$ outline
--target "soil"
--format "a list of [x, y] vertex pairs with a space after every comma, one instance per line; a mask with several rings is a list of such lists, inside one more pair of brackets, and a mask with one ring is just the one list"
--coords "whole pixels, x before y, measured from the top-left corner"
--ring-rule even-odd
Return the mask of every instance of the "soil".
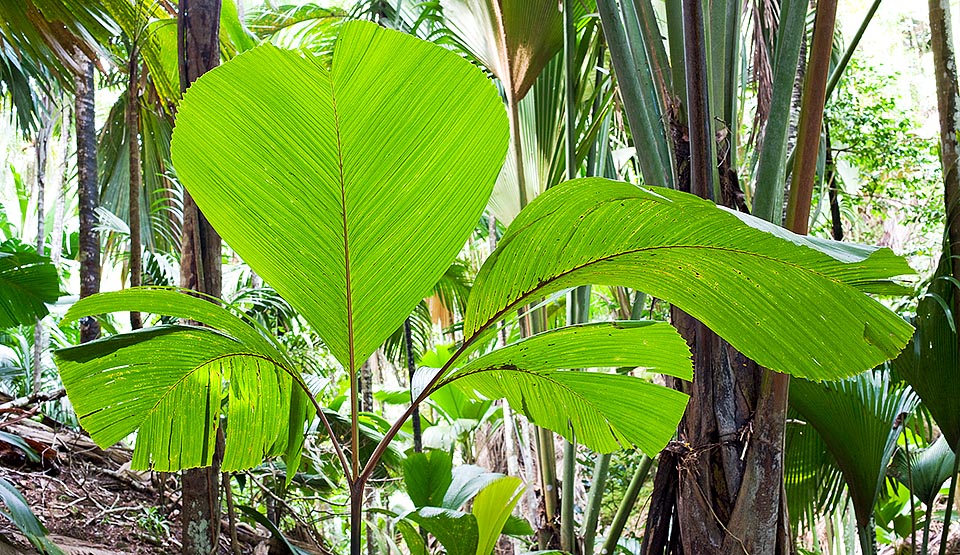
[[[166, 555], [179, 552], [179, 493], [173, 476], [160, 477], [157, 473], [132, 471], [129, 467], [131, 450], [117, 446], [104, 451], [96, 447], [87, 436], [67, 429], [57, 429], [33, 420], [1, 423], [2, 431], [16, 435], [27, 441], [43, 457], [39, 463], [29, 461], [22, 451], [0, 441], [0, 476], [19, 489], [36, 515], [49, 531], [48, 537], [68, 555]], [[0, 555], [33, 555], [38, 553], [6, 518], [0, 518]], [[238, 528], [239, 550], [241, 554], [268, 554], [269, 532], [240, 524]], [[220, 552], [226, 555], [233, 554], [228, 538], [223, 537]]]

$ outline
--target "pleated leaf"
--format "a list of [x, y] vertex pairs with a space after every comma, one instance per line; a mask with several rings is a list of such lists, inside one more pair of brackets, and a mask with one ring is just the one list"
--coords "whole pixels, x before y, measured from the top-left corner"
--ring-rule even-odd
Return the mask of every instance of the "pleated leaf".
[[214, 302], [188, 294], [176, 288], [145, 286], [113, 292], [106, 292], [81, 299], [72, 305], [65, 315], [63, 322], [68, 323], [84, 317], [116, 312], [136, 311], [168, 316], [200, 322], [217, 330], [255, 349], [263, 355], [278, 358], [282, 356], [273, 345], [250, 324]]
[[685, 394], [630, 376], [592, 372], [564, 372], [555, 370], [588, 367], [636, 367], [689, 380], [694, 376], [689, 347], [673, 327], [665, 323], [641, 321], [619, 321], [571, 326], [538, 334], [499, 349], [468, 362], [441, 381], [439, 387], [451, 384], [470, 394], [479, 394], [490, 399], [506, 397], [514, 409], [522, 412], [536, 423], [599, 452], [607, 452], [637, 446], [650, 455], [656, 454], [673, 436], [688, 399]]
[[[258, 430], [270, 437], [277, 436], [277, 445], [268, 454], [278, 454], [285, 443], [286, 449], [283, 453], [287, 467], [291, 470], [287, 476], [288, 483], [293, 477], [301, 459], [305, 421], [313, 418], [315, 410], [303, 389], [297, 386], [290, 387], [288, 378], [294, 365], [278, 347], [252, 322], [243, 320], [227, 309], [207, 299], [199, 298], [174, 288], [141, 287], [94, 295], [80, 300], [70, 308], [64, 318], [66, 323], [83, 317], [122, 311], [139, 311], [200, 322], [217, 330], [218, 334], [227, 337], [240, 345], [245, 353], [237, 357], [220, 359], [208, 370], [220, 373], [223, 380], [230, 382], [228, 413], [231, 428], [239, 433], [254, 433]], [[75, 389], [77, 383], [82, 383], [110, 365], [109, 361], [99, 359], [112, 356], [113, 351], [108, 348], [98, 357], [83, 361], [83, 365], [70, 380], [64, 379], [65, 386], [71, 399], [84, 394]], [[263, 460], [252, 443], [242, 447], [237, 443], [236, 462], [230, 462], [244, 468], [258, 464]], [[216, 381], [200, 379], [185, 380], [168, 394], [188, 397], [200, 395], [199, 391], [189, 389], [212, 387]], [[166, 356], [164, 352], [150, 353], [149, 349], [157, 343], [150, 343], [151, 336], [142, 333], [116, 336], [113, 341], [148, 341], [139, 348], [145, 357]], [[248, 420], [269, 414], [274, 410], [263, 403], [279, 402], [276, 411], [288, 411], [283, 419], [272, 418], [271, 425], [282, 425], [282, 429], [261, 428], [262, 423]], [[101, 401], [120, 404], [141, 392], [116, 391], [116, 398], [98, 397]], [[125, 369], [150, 373], [150, 365], [139, 365]], [[106, 418], [122, 419], [126, 417], [121, 411], [110, 411]], [[278, 400], [274, 394], [274, 386], [287, 393], [287, 397]], [[192, 421], [195, 428], [203, 428], [205, 420], [199, 418]], [[157, 445], [163, 442], [162, 430], [158, 430]], [[57, 354], [58, 365], [65, 355], [60, 350]], [[173, 362], [189, 366], [188, 359]], [[262, 389], [264, 400], [255, 399]], [[142, 428], [138, 443], [145, 441]], [[127, 434], [134, 430], [126, 423]], [[201, 430], [192, 430], [188, 433], [201, 434]], [[263, 373], [264, 363], [270, 371]], [[96, 410], [96, 406], [90, 404], [90, 411]], [[283, 380], [275, 385], [272, 380]], [[285, 433], [286, 440], [279, 439]], [[170, 460], [178, 460], [170, 454]]]
[[[451, 455], [445, 451], [439, 450], [428, 450], [421, 453], [414, 453], [405, 458], [403, 462], [403, 474], [405, 489], [416, 507], [432, 506], [437, 507], [443, 506], [443, 499], [452, 481], [452, 472], [453, 464]], [[460, 507], [450, 507], [455, 509]]]
[[807, 423], [815, 428], [840, 468], [852, 499], [858, 523], [865, 526], [871, 516], [886, 475], [885, 470], [893, 454], [897, 438], [907, 417], [917, 405], [918, 399], [909, 387], [891, 387], [887, 379], [871, 371], [852, 378], [834, 382], [816, 383], [805, 380], [793, 380], [790, 385], [790, 405], [797, 410]]
[[32, 249], [15, 248], [10, 244], [5, 244], [0, 247], [0, 329], [21, 325], [33, 324], [37, 318], [41, 318], [49, 314], [46, 304], [56, 302], [60, 294], [59, 276], [56, 268], [48, 258], [40, 256]]
[[569, 369], [587, 367], [637, 367], [688, 380], [692, 379], [693, 371], [689, 347], [676, 330], [668, 323], [648, 321], [614, 321], [568, 326], [535, 335], [491, 352], [465, 364], [450, 376], [451, 380], [464, 375], [492, 369], [520, 368], [526, 370]]
[[751, 359], [771, 369], [814, 379], [829, 379], [857, 374], [897, 355], [911, 335], [911, 326], [861, 291], [896, 291], [892, 278], [913, 273], [905, 261], [887, 250], [841, 244], [797, 236], [753, 217], [724, 210], [692, 195], [665, 189], [650, 190], [619, 182], [595, 178], [570, 181], [547, 191], [518, 216], [479, 273], [466, 311], [464, 329], [468, 337], [489, 329], [491, 324], [534, 298], [580, 284], [629, 286], [674, 304], [704, 323]]
[[479, 533], [476, 519], [473, 514], [450, 509], [431, 507], [424, 507], [407, 515], [406, 518], [420, 525], [422, 529], [432, 534], [445, 549], [448, 555], [476, 555], [476, 551], [479, 540]]
[[795, 528], [803, 527], [808, 530], [814, 525], [819, 517], [829, 515], [842, 509], [842, 495], [846, 491], [842, 473], [832, 454], [815, 428], [804, 422], [795, 410], [790, 412], [786, 429], [785, 450], [784, 458], [785, 474], [784, 479], [791, 525]]
[[521, 100], [527, 93], [544, 67], [563, 46], [562, 16], [556, 0], [440, 0], [445, 18], [464, 46], [503, 82], [515, 101]]
[[267, 456], [284, 454], [287, 450], [293, 381], [290, 374], [279, 363], [212, 329], [186, 326], [161, 326], [112, 337], [57, 351], [55, 355], [64, 385], [83, 426], [98, 445], [105, 448], [138, 430], [133, 462], [135, 468], [168, 471], [210, 465], [224, 399], [229, 425], [222, 464], [225, 472], [257, 466]]
[[492, 399], [503, 398], [537, 424], [578, 442], [598, 452], [605, 453], [636, 446], [648, 454], [656, 454], [671, 438], [688, 399], [685, 394], [632, 377], [615, 374], [563, 371], [510, 369], [506, 370], [487, 370], [457, 376], [453, 383]]
[[954, 314], [951, 309], [956, 289], [951, 273], [951, 260], [948, 253], [943, 255], [937, 270], [925, 294], [919, 301], [915, 320], [916, 332], [905, 350], [893, 361], [892, 366], [900, 376], [912, 386], [936, 421], [950, 446], [960, 448], [960, 354], [958, 350], [957, 334], [953, 327]]
[[181, 102], [172, 150], [177, 174], [225, 241], [310, 322], [343, 367], [355, 369], [397, 328], [446, 270], [478, 221], [504, 158], [507, 139], [505, 110], [493, 85], [481, 72], [459, 56], [433, 44], [365, 22], [351, 22], [342, 27], [329, 72], [316, 57], [264, 45], [249, 51], [198, 79]]
[[909, 458], [902, 449], [898, 449], [890, 466], [889, 473], [893, 475], [926, 505], [930, 506], [934, 503], [943, 485], [950, 477], [955, 460], [955, 456], [948, 444], [945, 436], [941, 435], [933, 444], [926, 448], [910, 451]]
[[520, 478], [509, 476], [505, 476], [491, 483], [480, 492], [475, 499], [471, 511], [477, 522], [479, 538], [476, 555], [487, 555], [492, 553], [509, 516], [520, 499], [524, 490]]

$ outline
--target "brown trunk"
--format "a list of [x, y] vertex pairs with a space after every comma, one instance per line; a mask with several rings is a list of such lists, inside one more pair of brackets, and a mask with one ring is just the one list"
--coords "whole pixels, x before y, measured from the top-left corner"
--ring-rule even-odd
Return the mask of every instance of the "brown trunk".
[[[679, 388], [692, 397], [680, 427], [678, 443], [672, 448], [677, 457], [662, 462], [658, 473], [679, 471], [679, 483], [663, 485], [677, 487], [676, 511], [684, 553], [743, 553], [772, 554], [789, 553], [787, 517], [782, 485], [782, 461], [783, 423], [776, 420], [773, 408], [772, 382], [756, 364], [745, 357], [703, 325], [674, 307], [671, 319], [694, 352], [695, 378], [694, 383], [682, 383]], [[649, 553], [680, 552], [675, 547], [662, 547]], [[668, 507], [664, 514], [650, 516], [663, 520], [675, 510]], [[664, 468], [670, 460], [675, 461], [676, 469]]]
[[[83, 60], [84, 74], [75, 78], [76, 95], [75, 99], [78, 181], [79, 215], [80, 298], [98, 293], [100, 288], [100, 237], [96, 230], [97, 220], [95, 212], [98, 202], [96, 151], [96, 136], [94, 103], [95, 91], [93, 63], [88, 60]], [[81, 342], [86, 342], [96, 339], [100, 333], [100, 323], [91, 317], [87, 317], [80, 320], [80, 334]]]
[[[960, 92], [950, 14], [950, 4], [945, 0], [929, 0], [929, 15], [931, 30], [931, 47], [933, 51], [941, 138], [941, 159], [944, 187], [944, 197], [947, 219], [946, 226], [952, 265], [952, 274], [954, 278], [960, 277], [960, 177], [957, 165], [960, 158], [960, 149], [958, 145], [957, 130], [960, 126]], [[941, 536], [940, 555], [946, 553], [950, 530], [951, 514], [957, 490], [957, 463], [953, 467], [950, 487], [944, 519], [945, 524]], [[953, 293], [953, 312], [955, 323], [960, 321], [960, 294]], [[956, 452], [958, 446], [951, 446]]]
[[[140, 144], [140, 132], [139, 73], [138, 50], [136, 46], [132, 46], [128, 66], [128, 82], [126, 112], [125, 114], [129, 157], [129, 214], [128, 219], [130, 239], [129, 248], [129, 261], [130, 287], [139, 287], [142, 283], [142, 259], [140, 201], [142, 186], [142, 174]], [[140, 312], [130, 312], [131, 329], [137, 330], [143, 326]]]
[[[783, 417], [774, 405], [781, 397], [771, 376], [691, 316], [673, 307], [670, 319], [691, 348], [696, 376], [692, 383], [675, 380], [674, 386], [691, 396], [677, 439], [662, 456], [650, 508], [643, 552], [647, 554], [749, 554], [778, 555], [790, 553], [789, 531], [782, 478]], [[683, 0], [689, 132], [674, 122], [674, 137], [678, 168], [689, 167], [689, 172], [679, 172], [681, 188], [708, 199], [719, 191], [718, 203], [743, 210], [742, 193], [727, 160], [720, 160], [719, 187], [713, 184], [714, 146], [708, 99], [701, 4], [698, 0]]]
[[[219, 459], [216, 455], [210, 468], [187, 470], [183, 472], [182, 553], [186, 555], [209, 555], [216, 550], [220, 535], [219, 470]], [[181, 92], [202, 74], [219, 64], [219, 30], [220, 0], [179, 0], [178, 45]], [[189, 193], [184, 190], [180, 286], [217, 297], [221, 295], [221, 239], [199, 210]]]

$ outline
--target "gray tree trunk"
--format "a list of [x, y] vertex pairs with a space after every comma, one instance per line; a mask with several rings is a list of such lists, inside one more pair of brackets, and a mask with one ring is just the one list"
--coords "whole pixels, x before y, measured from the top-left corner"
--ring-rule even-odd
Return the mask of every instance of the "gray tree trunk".
[[[212, 467], [186, 470], [182, 474], [182, 555], [209, 555], [217, 551], [220, 534], [219, 465], [220, 454], [215, 454]], [[179, 0], [178, 43], [181, 93], [200, 76], [219, 64], [219, 21], [221, 0]], [[217, 297], [221, 295], [222, 278], [221, 269], [221, 239], [200, 211], [189, 193], [184, 190], [180, 286]]]
[[[97, 220], [95, 209], [99, 203], [97, 181], [95, 112], [94, 107], [95, 88], [93, 63], [87, 59], [81, 62], [84, 69], [83, 75], [75, 77], [75, 114], [77, 149], [79, 218], [80, 297], [83, 298], [99, 292], [100, 286], [100, 237], [96, 230]], [[81, 319], [80, 332], [81, 342], [86, 342], [96, 339], [100, 333], [100, 323], [91, 317]]]

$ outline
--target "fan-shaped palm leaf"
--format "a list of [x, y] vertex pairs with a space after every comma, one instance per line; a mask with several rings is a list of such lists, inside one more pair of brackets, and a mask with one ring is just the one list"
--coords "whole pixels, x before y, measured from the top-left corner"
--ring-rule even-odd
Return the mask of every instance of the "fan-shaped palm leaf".
[[950, 259], [949, 254], [944, 254], [926, 292], [920, 299], [914, 324], [916, 328], [913, 338], [904, 351], [892, 363], [893, 369], [912, 386], [937, 423], [952, 449], [960, 448], [960, 357], [958, 353], [958, 343], [952, 310], [957, 284], [951, 276]]
[[842, 471], [854, 508], [861, 535], [861, 543], [865, 553], [874, 552], [872, 541], [872, 521], [873, 509], [885, 479], [885, 470], [892, 456], [904, 423], [920, 401], [909, 387], [891, 386], [887, 377], [877, 372], [868, 372], [852, 378], [835, 382], [817, 383], [805, 380], [794, 380], [790, 389], [790, 403], [820, 435]]
[[945, 436], [941, 435], [932, 445], [923, 449], [912, 451], [908, 455], [902, 449], [897, 451], [890, 466], [889, 473], [894, 476], [903, 484], [927, 506], [932, 506], [942, 487], [951, 474], [955, 457], [946, 440]]
[[46, 305], [56, 302], [60, 295], [60, 286], [59, 275], [56, 268], [48, 258], [40, 256], [29, 246], [19, 245], [11, 240], [0, 244], [0, 329], [21, 325], [33, 324], [37, 318], [42, 318], [49, 312]]

